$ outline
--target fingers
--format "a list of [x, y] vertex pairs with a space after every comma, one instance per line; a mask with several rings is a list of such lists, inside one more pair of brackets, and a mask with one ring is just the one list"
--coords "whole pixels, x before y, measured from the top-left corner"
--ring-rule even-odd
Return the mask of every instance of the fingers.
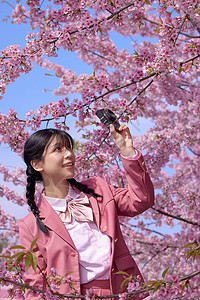
[[114, 125], [112, 124], [110, 124], [110, 132], [113, 133], [116, 131]]
[[126, 130], [128, 128], [123, 122], [118, 129], [120, 131]]
[[[128, 128], [123, 122], [118, 129], [118, 131], [122, 131], [128, 129]], [[110, 124], [110, 132], [112, 133], [116, 132], [115, 128], [113, 124]]]
[[124, 136], [124, 137], [126, 136], [130, 136], [130, 132], [129, 127], [127, 127], [123, 122], [118, 129], [116, 132], [115, 128], [113, 124], [110, 125], [110, 132], [112, 136], [113, 137]]

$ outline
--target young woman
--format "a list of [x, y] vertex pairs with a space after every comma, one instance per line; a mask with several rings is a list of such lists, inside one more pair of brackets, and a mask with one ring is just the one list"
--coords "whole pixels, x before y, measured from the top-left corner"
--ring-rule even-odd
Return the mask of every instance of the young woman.
[[[29, 137], [25, 144], [24, 151], [24, 160], [27, 166], [27, 190], [26, 195], [31, 211], [20, 223], [20, 239], [23, 246], [30, 248], [31, 243], [35, 238], [39, 237], [34, 249], [38, 259], [38, 266], [36, 274], [31, 267], [26, 277], [26, 283], [43, 290], [47, 289], [44, 277], [51, 273], [51, 269], [55, 268], [58, 274], [63, 276], [68, 272], [73, 271], [70, 275], [74, 288], [81, 294], [85, 294], [87, 289], [93, 288], [94, 292], [100, 296], [122, 292], [120, 286], [124, 278], [115, 272], [124, 271], [135, 276], [142, 276], [125, 243], [119, 225], [118, 216], [127, 216], [132, 217], [141, 213], [151, 207], [154, 203], [154, 190], [141, 153], [133, 147], [133, 143], [129, 129], [125, 124], [121, 124], [118, 132], [110, 125], [111, 136], [120, 151], [121, 158], [128, 183], [128, 189], [112, 187], [103, 178], [97, 177], [90, 178], [79, 184], [74, 178], [75, 156], [73, 150], [73, 140], [70, 135], [63, 131], [54, 129], [39, 130]], [[35, 183], [42, 181], [44, 188], [37, 200], [35, 195]], [[61, 286], [59, 292], [64, 294], [73, 293], [67, 283]], [[40, 299], [40, 296], [33, 296], [31, 290], [27, 290], [26, 299]], [[136, 295], [135, 300], [141, 298]]]

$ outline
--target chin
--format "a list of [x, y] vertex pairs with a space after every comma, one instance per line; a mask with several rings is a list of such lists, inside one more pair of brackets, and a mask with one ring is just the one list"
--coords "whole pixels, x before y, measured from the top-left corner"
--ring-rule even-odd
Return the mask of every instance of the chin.
[[71, 175], [70, 175], [66, 177], [65, 176], [65, 180], [74, 178], [74, 174], [73, 174]]

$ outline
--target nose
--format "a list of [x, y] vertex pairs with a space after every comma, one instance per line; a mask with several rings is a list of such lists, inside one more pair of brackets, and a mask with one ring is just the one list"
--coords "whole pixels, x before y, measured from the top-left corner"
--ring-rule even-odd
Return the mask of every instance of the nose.
[[68, 148], [64, 148], [63, 152], [64, 150], [64, 157], [67, 158], [72, 156], [72, 150]]

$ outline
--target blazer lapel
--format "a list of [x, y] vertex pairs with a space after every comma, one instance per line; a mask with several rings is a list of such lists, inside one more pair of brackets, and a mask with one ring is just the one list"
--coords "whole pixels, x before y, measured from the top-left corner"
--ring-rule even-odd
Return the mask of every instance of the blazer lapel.
[[76, 248], [72, 239], [69, 233], [64, 224], [61, 220], [60, 218], [48, 202], [42, 194], [41, 195], [41, 196], [39, 208], [39, 215], [44, 224], [58, 235], [69, 244], [76, 250]]
[[97, 199], [92, 196], [93, 195], [87, 194], [88, 198], [90, 202], [91, 207], [93, 211], [94, 221], [96, 224], [99, 229], [100, 227], [100, 217], [99, 208], [97, 203]]

